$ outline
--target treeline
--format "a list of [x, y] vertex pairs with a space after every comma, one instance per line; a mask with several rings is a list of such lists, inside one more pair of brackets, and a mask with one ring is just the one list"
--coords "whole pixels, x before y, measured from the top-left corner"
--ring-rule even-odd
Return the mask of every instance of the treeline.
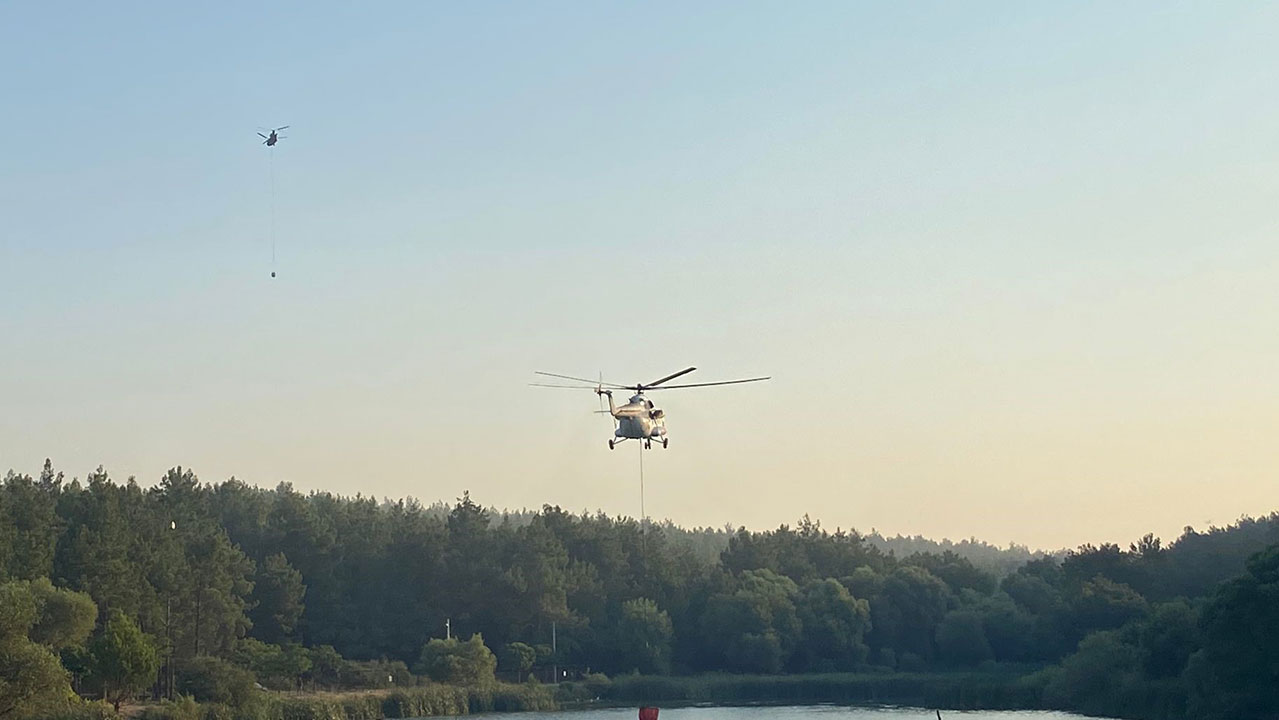
[[1049, 556], [1049, 553], [1031, 550], [1026, 546], [1011, 544], [1007, 547], [1001, 547], [973, 538], [956, 542], [946, 539], [938, 541], [917, 535], [909, 536], [895, 535], [889, 538], [873, 530], [864, 537], [871, 544], [898, 557], [904, 557], [919, 553], [943, 554], [948, 551], [966, 559], [978, 568], [1002, 577], [1014, 571], [1028, 561]]
[[[466, 666], [464, 642], [447, 661], [432, 660], [432, 638], [474, 636], [507, 679], [604, 674], [790, 673], [963, 671], [1044, 667], [1019, 692], [1045, 706], [1140, 718], [1272, 717], [1279, 709], [1275, 678], [1279, 602], [1263, 602], [1279, 589], [1278, 553], [1257, 554], [1279, 542], [1279, 514], [1199, 533], [1189, 528], [1168, 547], [1149, 535], [1128, 548], [1084, 546], [1060, 557], [1038, 557], [1001, 577], [951, 550], [895, 555], [853, 531], [830, 532], [808, 519], [767, 532], [735, 531], [716, 557], [703, 544], [715, 537], [601, 514], [572, 514], [555, 507], [503, 518], [464, 496], [445, 513], [418, 504], [295, 492], [287, 483], [268, 491], [236, 481], [203, 484], [188, 470], [172, 469], [152, 488], [112, 481], [102, 470], [69, 483], [47, 463], [37, 478], [10, 472], [0, 487], [0, 580], [51, 580], [55, 587], [88, 595], [97, 610], [95, 637], [107, 631], [113, 618], [126, 618], [157, 650], [152, 693], [184, 692], [241, 669], [277, 687], [339, 687], [408, 681]], [[89, 675], [72, 643], [57, 650], [67, 671], [83, 686]]]
[[[922, 553], [942, 554], [949, 551], [969, 561], [978, 568], [1002, 577], [1030, 560], [1046, 557], [1053, 553], [1031, 550], [1026, 546], [1011, 544], [1007, 547], [1001, 547], [973, 538], [956, 542], [948, 539], [934, 540], [917, 535], [909, 536], [896, 535], [889, 537], [873, 530], [862, 538], [885, 553], [901, 557]], [[662, 522], [662, 529], [672, 543], [690, 547], [697, 556], [713, 562], [719, 557], [736, 531], [731, 525], [720, 528], [701, 527], [683, 528], [668, 520]], [[492, 521], [517, 527], [530, 523], [541, 512], [527, 509], [512, 511], [488, 507]], [[426, 511], [444, 519], [452, 510], [452, 506], [436, 501]]]

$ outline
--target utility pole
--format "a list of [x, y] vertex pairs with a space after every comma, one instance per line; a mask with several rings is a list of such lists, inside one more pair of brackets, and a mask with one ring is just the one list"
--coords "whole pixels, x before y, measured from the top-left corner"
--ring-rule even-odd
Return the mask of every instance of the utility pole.
[[558, 684], [559, 678], [557, 644], [557, 640], [556, 621], [552, 620], [552, 652], [554, 683]]

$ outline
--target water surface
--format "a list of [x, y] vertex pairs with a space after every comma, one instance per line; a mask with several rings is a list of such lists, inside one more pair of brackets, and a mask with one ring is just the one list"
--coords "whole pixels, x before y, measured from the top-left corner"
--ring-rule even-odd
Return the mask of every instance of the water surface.
[[[904, 707], [857, 707], [826, 705], [811, 706], [756, 706], [667, 708], [660, 711], [660, 720], [936, 720], [935, 710]], [[637, 720], [637, 708], [609, 708], [547, 712], [512, 713], [501, 716], [512, 720]], [[941, 717], [945, 720], [1084, 720], [1087, 716], [1055, 711], [972, 711], [942, 710]]]

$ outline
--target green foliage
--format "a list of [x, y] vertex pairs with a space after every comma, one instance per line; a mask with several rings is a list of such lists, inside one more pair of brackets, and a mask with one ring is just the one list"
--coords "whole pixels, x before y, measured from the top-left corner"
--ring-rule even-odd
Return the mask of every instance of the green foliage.
[[19, 582], [0, 583], [0, 639], [26, 638], [29, 631], [37, 619], [37, 602], [27, 583]]
[[87, 477], [83, 487], [77, 480], [64, 487], [57, 499], [57, 511], [67, 527], [58, 542], [51, 576], [66, 580], [69, 588], [88, 593], [104, 614], [116, 610], [138, 620], [148, 602], [148, 585], [143, 565], [139, 560], [149, 554], [134, 526], [134, 515], [141, 507], [141, 490], [132, 482], [123, 486], [115, 484], [100, 466]]
[[988, 595], [993, 592], [996, 586], [996, 578], [991, 574], [978, 569], [967, 559], [949, 550], [939, 554], [928, 552], [916, 553], [904, 559], [903, 564], [916, 566], [924, 569], [947, 584], [951, 591], [957, 594], [964, 590], [972, 590], [982, 595]]
[[883, 578], [880, 573], [868, 566], [862, 566], [855, 569], [852, 574], [841, 579], [841, 583], [847, 588], [854, 597], [865, 599], [879, 595], [883, 586]]
[[954, 599], [947, 585], [923, 568], [912, 566], [901, 566], [885, 577], [879, 593], [871, 598], [871, 642], [877, 648], [889, 648], [895, 651], [899, 667], [914, 666], [913, 662], [902, 665], [908, 653], [923, 664], [931, 662], [935, 653], [934, 640], [937, 626], [948, 611]]
[[48, 649], [24, 639], [0, 640], [0, 718], [20, 718], [34, 713], [63, 708], [72, 698], [66, 671], [60, 665], [57, 658]]
[[1129, 621], [1143, 616], [1150, 610], [1147, 601], [1128, 585], [1115, 582], [1103, 576], [1099, 575], [1090, 580], [1083, 582], [1077, 595], [1071, 602], [1075, 627], [1083, 631], [1110, 629], [1117, 628]]
[[136, 623], [119, 611], [112, 611], [106, 624], [89, 646], [91, 660], [89, 682], [100, 689], [103, 696], [118, 712], [120, 705], [154, 682], [159, 666], [159, 661], [153, 641], [140, 630]]
[[58, 528], [56, 509], [57, 496], [63, 477], [54, 472], [50, 461], [46, 460], [38, 481], [27, 475], [18, 475], [10, 471], [0, 486], [0, 559], [4, 564], [0, 568], [0, 578], [31, 580], [51, 575]]
[[996, 578], [1005, 576], [1028, 563], [1044, 557], [1045, 553], [1031, 551], [1028, 547], [1012, 544], [1005, 548], [997, 546], [972, 538], [956, 542], [946, 539], [938, 541], [920, 536], [902, 536], [884, 537], [876, 531], [865, 536], [866, 541], [883, 552], [904, 558], [919, 554], [943, 555], [949, 552], [965, 559], [974, 567]]
[[704, 635], [704, 643], [721, 666], [744, 672], [779, 672], [789, 659], [800, 639], [801, 626], [794, 604], [799, 589], [792, 580], [767, 569], [743, 571], [736, 590], [717, 594], [709, 598], [701, 623]]
[[283, 647], [265, 643], [252, 638], [246, 638], [239, 641], [232, 657], [236, 664], [253, 672], [259, 682], [269, 689], [286, 690], [297, 689], [306, 675], [312, 668], [312, 653], [301, 646], [294, 644]]
[[1036, 617], [1022, 608], [1004, 593], [997, 593], [991, 596], [982, 598], [964, 597], [968, 607], [979, 615], [985, 639], [990, 648], [993, 659], [999, 662], [1029, 662], [1042, 659], [1052, 642], [1045, 644], [1040, 636]]
[[735, 574], [750, 570], [766, 569], [789, 578], [798, 583], [828, 577], [843, 577], [852, 574], [857, 568], [865, 566], [877, 570], [885, 568], [889, 562], [885, 555], [875, 546], [865, 542], [864, 538], [855, 532], [828, 532], [805, 516], [795, 530], [783, 525], [775, 531], [760, 533], [750, 533], [743, 528], [730, 538], [728, 548], [721, 554], [721, 562], [726, 569]]
[[403, 662], [386, 660], [370, 661], [356, 661], [342, 660], [338, 676], [337, 686], [346, 689], [381, 689], [392, 687], [412, 685], [415, 679]]
[[163, 701], [157, 705], [147, 706], [137, 715], [138, 720], [202, 720], [204, 713], [201, 707], [191, 695], [179, 695], [174, 701]]
[[623, 602], [618, 623], [616, 646], [619, 652], [620, 663], [630, 665], [628, 669], [647, 674], [667, 674], [670, 670], [670, 658], [672, 634], [672, 626], [668, 614], [659, 608], [655, 601], [645, 598], [639, 598]]
[[497, 662], [494, 655], [484, 643], [482, 636], [477, 633], [464, 643], [455, 638], [430, 640], [422, 649], [418, 670], [435, 681], [463, 685], [485, 685], [493, 683]]
[[255, 606], [250, 612], [254, 634], [265, 642], [276, 644], [286, 644], [292, 637], [304, 610], [303, 600], [306, 592], [301, 573], [292, 567], [283, 553], [275, 553], [266, 557], [257, 570], [253, 594]]
[[87, 594], [55, 588], [47, 578], [40, 578], [30, 583], [29, 588], [35, 602], [38, 619], [30, 631], [31, 639], [55, 651], [82, 644], [94, 629], [98, 611], [91, 598]]
[[466, 688], [448, 685], [436, 685], [368, 693], [274, 698], [270, 706], [264, 709], [261, 720], [379, 720], [385, 718], [409, 718], [464, 715], [476, 713], [552, 710], [557, 708], [549, 689], [540, 686], [492, 684], [484, 687]]
[[176, 625], [176, 649], [179, 657], [192, 657], [204, 654], [227, 654], [233, 648], [235, 641], [246, 633], [251, 624], [246, 615], [252, 583], [253, 563], [236, 548], [221, 529], [194, 532], [187, 540], [186, 551], [189, 562], [189, 576], [178, 585], [183, 589], [178, 595], [181, 609], [180, 619]]
[[960, 667], [974, 667], [994, 659], [994, 654], [987, 638], [982, 616], [975, 610], [955, 610], [947, 614], [937, 626], [936, 635], [936, 643], [939, 660], [948, 665]]
[[1137, 627], [1139, 647], [1143, 650], [1143, 669], [1146, 676], [1152, 678], [1177, 678], [1184, 672], [1190, 657], [1201, 645], [1201, 635], [1198, 625], [1198, 612], [1186, 602], [1182, 600], [1158, 605], [1149, 617]]
[[1057, 612], [1063, 605], [1061, 594], [1058, 589], [1043, 577], [1019, 570], [1002, 581], [1001, 586], [1005, 593], [1009, 596], [1024, 610], [1035, 615], [1045, 615]]
[[321, 688], [331, 688], [339, 685], [345, 661], [331, 645], [309, 648], [310, 669], [304, 679]]
[[[504, 514], [485, 508], [466, 495], [450, 506], [299, 493], [287, 484], [261, 490], [235, 480], [207, 485], [183, 467], [168, 471], [154, 488], [112, 481], [102, 469], [65, 483], [48, 462], [38, 479], [9, 473], [0, 484], [0, 576], [35, 581], [19, 587], [0, 586], [0, 629], [9, 662], [56, 669], [54, 652], [74, 677], [84, 678], [94, 663], [80, 643], [98, 607], [106, 620], [120, 612], [157, 639], [158, 654], [190, 685], [204, 671], [207, 719], [280, 720], [259, 693], [226, 691], [237, 672], [275, 688], [397, 688], [417, 682], [404, 664], [423, 661], [424, 644], [449, 621], [463, 637], [480, 632], [502, 651], [502, 666], [525, 676], [530, 648], [543, 666], [682, 674], [715, 671], [796, 673], [868, 667], [923, 670], [1011, 663], [1067, 663], [1016, 692], [1052, 689], [1063, 702], [1083, 702], [1074, 685], [1093, 656], [1078, 642], [1096, 630], [1114, 631], [1111, 641], [1137, 660], [1122, 683], [1107, 685], [1112, 705], [1148, 717], [1242, 717], [1268, 707], [1255, 689], [1272, 687], [1264, 638], [1272, 570], [1260, 559], [1241, 580], [1248, 556], [1279, 540], [1279, 514], [1200, 532], [1189, 529], [1171, 544], [1149, 535], [1128, 546], [1083, 546], [1059, 559], [980, 546], [827, 531], [811, 520], [765, 532], [683, 529], [596, 514], [574, 515], [556, 507]], [[67, 675], [59, 672], [49, 686], [65, 696]], [[553, 626], [559, 651], [550, 657]], [[1030, 559], [1016, 569], [1006, 559]], [[167, 667], [158, 688], [167, 691]]]
[[1130, 714], [1140, 708], [1139, 672], [1142, 659], [1137, 648], [1122, 642], [1117, 632], [1107, 631], [1091, 634], [1082, 641], [1077, 652], [1064, 660], [1060, 667], [1051, 674], [1044, 692], [1044, 702], [1049, 708], [1074, 709], [1089, 715], [1104, 715], [1117, 712], [1122, 715]]
[[200, 702], [219, 703], [234, 707], [242, 706], [250, 700], [254, 692], [255, 679], [250, 671], [235, 666], [225, 660], [216, 657], [203, 656], [186, 660], [178, 667], [176, 687], [179, 692], [190, 695]]
[[523, 678], [533, 667], [537, 659], [537, 654], [534, 648], [524, 643], [514, 641], [503, 646], [499, 661], [499, 667], [506, 671], [515, 673], [518, 677]]
[[797, 611], [802, 627], [802, 669], [821, 672], [848, 671], [865, 664], [869, 650], [862, 639], [871, 626], [868, 600], [854, 598], [842, 584], [833, 579], [809, 581], [798, 598]]
[[51, 650], [65, 641], [75, 641], [83, 637], [76, 612], [66, 612], [65, 599], [72, 607], [80, 607], [80, 599], [69, 594], [64, 596], [49, 590], [46, 583], [38, 582], [9, 582], [0, 584], [0, 718], [18, 718], [37, 712], [60, 711], [67, 709], [72, 697], [68, 674]]
[[30, 720], [122, 720], [122, 716], [111, 705], [104, 701], [88, 701], [72, 696], [68, 702], [42, 708], [29, 716]]
[[[1097, 632], [1086, 637], [1075, 653], [1067, 657], [1060, 665], [1045, 672], [1044, 702], [1046, 706], [1108, 716], [1165, 719], [1215, 717], [1205, 712], [1193, 712], [1189, 703], [1192, 684], [1182, 679], [1194, 675], [1193, 660], [1198, 654], [1197, 612], [1184, 601], [1158, 605], [1150, 615], [1131, 621], [1118, 630]], [[1236, 713], [1220, 717], [1238, 717]]]
[[1279, 622], [1279, 544], [1251, 557], [1247, 564], [1247, 574], [1223, 585], [1202, 611], [1203, 654], [1198, 663], [1195, 707], [1204, 717], [1259, 718], [1272, 718], [1279, 714]]

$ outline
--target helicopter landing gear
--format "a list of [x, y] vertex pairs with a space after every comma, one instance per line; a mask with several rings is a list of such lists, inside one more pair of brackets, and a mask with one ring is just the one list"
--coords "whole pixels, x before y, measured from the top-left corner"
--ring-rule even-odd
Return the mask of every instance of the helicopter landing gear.
[[668, 438], [663, 438], [662, 441], [662, 449], [666, 449], [668, 445]]
[[644, 448], [647, 449], [651, 449], [652, 446], [651, 439], [646, 439], [644, 444]]
[[615, 448], [615, 441], [611, 439], [608, 442], [608, 446], [611, 451]]

